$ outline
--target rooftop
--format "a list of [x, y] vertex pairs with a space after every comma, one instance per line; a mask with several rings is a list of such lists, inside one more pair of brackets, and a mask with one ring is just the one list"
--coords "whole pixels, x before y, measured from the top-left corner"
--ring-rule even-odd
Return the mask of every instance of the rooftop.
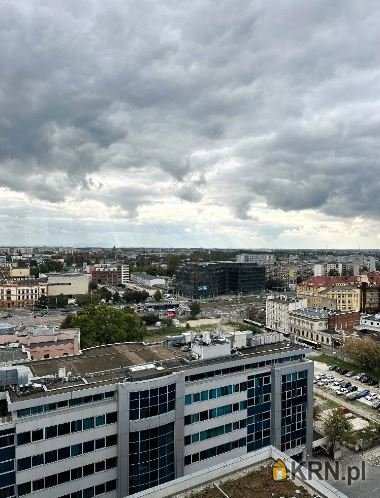
[[323, 319], [327, 319], [330, 315], [329, 311], [324, 309], [318, 308], [303, 308], [305, 309], [300, 309], [289, 312], [293, 315], [301, 316], [306, 318], [319, 320]]
[[[187, 498], [296, 498], [307, 498], [311, 497], [325, 498], [329, 497], [344, 498], [349, 498], [324, 480], [320, 480], [316, 473], [310, 474], [306, 468], [299, 469], [295, 461], [285, 454], [274, 447], [270, 446], [252, 452], [246, 455], [209, 467], [205, 466], [200, 470], [164, 484], [154, 487], [133, 495], [134, 498], [164, 498], [169, 496]], [[274, 472], [273, 468], [275, 464], [280, 465], [280, 471], [286, 473], [285, 480], [273, 480]], [[297, 473], [292, 475], [296, 468]]]
[[[27, 362], [25, 366], [29, 367], [33, 377], [42, 379], [38, 382], [46, 386], [45, 396], [52, 394], [56, 394], [58, 389], [62, 392], [66, 389], [89, 387], [89, 384], [110, 383], [139, 380], [168, 375], [174, 372], [205, 365], [211, 365], [277, 353], [298, 352], [302, 349], [306, 354], [310, 349], [302, 345], [283, 341], [278, 343], [249, 347], [228, 356], [200, 360], [193, 359], [191, 351], [178, 347], [168, 346], [166, 342], [150, 344], [142, 343], [120, 343], [95, 347], [83, 350], [82, 354]], [[16, 389], [10, 392], [12, 400], [18, 400], [20, 395], [24, 399], [25, 393], [21, 395]], [[40, 396], [40, 392], [33, 392], [33, 389], [29, 389], [27, 395], [31, 397]], [[58, 378], [58, 371], [65, 371], [65, 378]]]

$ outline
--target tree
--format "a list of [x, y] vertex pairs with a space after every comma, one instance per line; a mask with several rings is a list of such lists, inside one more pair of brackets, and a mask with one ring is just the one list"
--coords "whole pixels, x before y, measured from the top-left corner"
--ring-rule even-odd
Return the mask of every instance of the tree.
[[117, 342], [136, 341], [142, 341], [145, 333], [145, 327], [141, 319], [134, 313], [129, 310], [123, 310], [104, 305], [94, 305], [86, 307], [76, 315], [68, 315], [62, 324], [60, 328], [80, 328], [81, 332], [81, 347], [87, 348], [92, 346]]
[[344, 351], [361, 370], [369, 372], [378, 377], [380, 376], [380, 345], [372, 339], [368, 338], [348, 338], [344, 347]]
[[191, 318], [195, 319], [200, 312], [201, 310], [200, 304], [197, 302], [192, 302], [190, 306], [190, 314]]
[[154, 298], [156, 302], [157, 302], [161, 301], [162, 297], [162, 295], [161, 291], [157, 289], [155, 293], [154, 294]]
[[323, 420], [323, 433], [327, 440], [328, 447], [327, 449], [329, 454], [333, 457], [336, 447], [337, 443], [339, 443], [350, 440], [352, 436], [352, 425], [350, 421], [346, 418], [341, 408], [336, 408], [330, 412]]

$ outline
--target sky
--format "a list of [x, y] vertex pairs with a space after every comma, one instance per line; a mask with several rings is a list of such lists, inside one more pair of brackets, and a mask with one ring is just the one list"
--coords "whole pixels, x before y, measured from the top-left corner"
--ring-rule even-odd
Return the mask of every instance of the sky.
[[0, 11], [0, 245], [34, 245], [274, 248], [378, 248], [380, 240], [380, 2], [368, 0], [233, 0], [16, 0], [1, 0]]

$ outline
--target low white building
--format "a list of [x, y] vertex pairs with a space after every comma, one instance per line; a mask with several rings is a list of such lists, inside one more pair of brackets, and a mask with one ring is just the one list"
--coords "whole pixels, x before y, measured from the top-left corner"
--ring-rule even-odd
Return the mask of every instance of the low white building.
[[366, 330], [380, 333], [380, 314], [365, 314], [360, 316], [360, 322], [358, 326], [357, 325], [357, 330]]
[[290, 332], [289, 312], [295, 310], [305, 308], [307, 307], [307, 298], [292, 298], [286, 295], [272, 295], [267, 297], [266, 304], [266, 328], [272, 330], [285, 334], [289, 334]]
[[135, 273], [131, 274], [131, 281], [136, 284], [146, 287], [166, 286], [166, 279], [162, 277], [150, 275], [144, 272], [140, 272], [142, 273]]
[[48, 283], [48, 296], [56, 296], [63, 295], [68, 296], [83, 295], [88, 294], [89, 284], [89, 275], [85, 273], [47, 273]]

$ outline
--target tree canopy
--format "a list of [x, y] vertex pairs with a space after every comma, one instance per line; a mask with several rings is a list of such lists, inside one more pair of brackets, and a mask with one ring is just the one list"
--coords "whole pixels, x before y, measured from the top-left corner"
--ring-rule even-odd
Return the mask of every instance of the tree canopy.
[[81, 347], [86, 348], [97, 345], [106, 344], [117, 342], [136, 341], [140, 341], [144, 339], [145, 327], [141, 319], [134, 313], [129, 310], [116, 309], [110, 306], [102, 305], [93, 305], [85, 308], [76, 315], [68, 315], [61, 326], [63, 328], [80, 328], [81, 332]]
[[346, 441], [350, 439], [352, 435], [352, 425], [350, 421], [346, 418], [341, 408], [336, 408], [329, 413], [323, 420], [323, 432], [328, 442], [328, 451], [333, 457], [337, 443]]
[[380, 344], [370, 338], [349, 338], [345, 344], [344, 350], [346, 354], [348, 354], [355, 364], [362, 370], [370, 373], [379, 378], [380, 376]]
[[196, 318], [199, 313], [200, 313], [201, 309], [200, 304], [197, 302], [192, 302], [190, 308], [190, 314], [191, 318]]

